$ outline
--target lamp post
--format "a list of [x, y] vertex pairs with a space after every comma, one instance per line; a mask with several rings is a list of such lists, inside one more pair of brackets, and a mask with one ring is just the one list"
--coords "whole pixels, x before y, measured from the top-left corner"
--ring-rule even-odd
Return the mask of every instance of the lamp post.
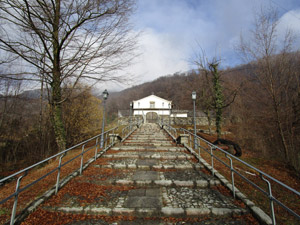
[[195, 109], [196, 105], [195, 107], [196, 96], [196, 92], [194, 90], [192, 93], [193, 106], [194, 120], [194, 149], [196, 149], [196, 113]]
[[133, 104], [134, 103], [130, 102], [130, 112], [129, 119], [130, 129], [131, 131], [131, 127], [132, 119], [131, 121], [132, 115], [132, 108]]
[[171, 123], [170, 124], [171, 111], [171, 103], [168, 104], [169, 108], [169, 127]]
[[100, 148], [103, 148], [104, 144], [104, 135], [105, 119], [105, 104], [109, 94], [107, 90], [105, 89], [102, 94], [103, 94], [103, 114], [102, 129], [102, 133], [101, 137]]

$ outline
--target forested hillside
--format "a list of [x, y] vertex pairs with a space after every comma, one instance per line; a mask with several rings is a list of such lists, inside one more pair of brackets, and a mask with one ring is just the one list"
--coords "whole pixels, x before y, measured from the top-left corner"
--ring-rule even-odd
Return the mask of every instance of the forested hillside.
[[172, 101], [174, 109], [192, 109], [191, 100], [191, 90], [196, 90], [199, 88], [200, 78], [196, 71], [192, 71], [188, 73], [178, 73], [171, 75], [163, 76], [151, 82], [149, 82], [139, 85], [133, 87], [114, 94], [110, 97], [109, 101], [109, 109], [112, 113], [117, 111], [119, 109], [129, 109], [130, 105], [130, 101], [136, 100], [147, 96], [153, 93], [158, 96]]

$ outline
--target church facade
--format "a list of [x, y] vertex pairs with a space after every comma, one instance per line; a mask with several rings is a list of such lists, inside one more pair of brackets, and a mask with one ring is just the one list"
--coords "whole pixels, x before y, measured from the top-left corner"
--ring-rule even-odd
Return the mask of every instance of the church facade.
[[146, 97], [132, 102], [133, 103], [132, 108], [133, 112], [133, 116], [141, 116], [145, 119], [143, 120], [149, 122], [153, 122], [155, 121], [161, 117], [168, 116], [170, 116], [171, 113], [172, 101], [167, 100], [159, 97], [153, 94], [151, 95]]
[[[171, 117], [178, 116], [178, 115], [174, 114], [173, 116], [172, 107], [172, 101], [167, 100], [153, 94], [151, 95], [146, 97], [138, 100], [133, 101], [132, 108], [133, 112], [132, 115], [135, 116], [141, 116], [143, 117], [145, 122], [154, 122], [160, 119], [160, 120], [166, 117]], [[180, 116], [185, 117], [188, 115], [180, 115]]]

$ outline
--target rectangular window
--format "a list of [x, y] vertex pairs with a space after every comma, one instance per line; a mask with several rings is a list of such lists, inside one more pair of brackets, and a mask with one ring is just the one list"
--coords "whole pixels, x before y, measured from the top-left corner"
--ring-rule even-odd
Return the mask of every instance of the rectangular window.
[[155, 108], [155, 102], [150, 102], [150, 108]]

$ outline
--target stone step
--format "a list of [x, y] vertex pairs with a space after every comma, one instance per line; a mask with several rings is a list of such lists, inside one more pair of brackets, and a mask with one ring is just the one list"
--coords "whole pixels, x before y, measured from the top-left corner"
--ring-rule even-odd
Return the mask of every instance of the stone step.
[[138, 140], [140, 139], [144, 140], [149, 139], [160, 139], [167, 140], [171, 140], [170, 137], [163, 135], [131, 135], [127, 138], [130, 139], [134, 139]]
[[149, 142], [147, 141], [156, 142], [167, 142], [172, 143], [172, 140], [167, 138], [161, 138], [155, 139], [157, 138], [150, 138], [152, 139], [148, 138], [129, 138], [125, 140], [125, 142], [129, 141], [142, 142]]
[[174, 187], [178, 186], [179, 187], [201, 188], [206, 188], [221, 184], [220, 183], [220, 181], [215, 179], [211, 180], [197, 180], [191, 181], [171, 180], [132, 180], [124, 179], [122, 180], [117, 180], [110, 182], [111, 184], [124, 185], [131, 185], [138, 186], [140, 185], [145, 186], [145, 185], [153, 187], [154, 186], [161, 186], [166, 187], [170, 186]]
[[[224, 216], [241, 215], [247, 212], [245, 209], [241, 209], [235, 208], [234, 209], [228, 208], [218, 208], [216, 207], [212, 208], [206, 207], [196, 208], [166, 207], [158, 208], [160, 207], [155, 207], [155, 203], [149, 199], [139, 198], [134, 198], [135, 203], [127, 204], [134, 207], [115, 207], [111, 208], [105, 207], [94, 207], [90, 206], [86, 207], [59, 207], [52, 210], [48, 208], [49, 211], [80, 214], [104, 215], [115, 216], [123, 215], [139, 217], [140, 218], [152, 216], [163, 216], [181, 217], [179, 216], [188, 217], [208, 216], [212, 217], [219, 216]], [[140, 205], [144, 207], [135, 207]], [[153, 224], [152, 222], [148, 224]]]
[[167, 135], [169, 134], [167, 134], [163, 131], [153, 131], [149, 133], [141, 132], [137, 132], [137, 131], [131, 134], [133, 135], [130, 136], [146, 136], [152, 138], [154, 136], [170, 137]]
[[199, 169], [203, 168], [203, 165], [192, 165], [194, 164], [186, 165], [177, 165], [167, 164], [149, 165], [140, 165], [136, 164], [118, 163], [110, 163], [112, 164], [102, 165], [94, 165], [95, 167], [102, 168], [122, 169], [136, 169], [149, 170], [166, 169], [164, 170], [171, 169], [183, 170], [194, 169]]
[[136, 138], [140, 137], [144, 137], [149, 138], [158, 137], [169, 138], [169, 137], [166, 133], [162, 132], [152, 132], [148, 134], [140, 132], [135, 132], [129, 136], [132, 137], [136, 137]]
[[[94, 167], [99, 168], [108, 168], [116, 170], [112, 172], [113, 176], [108, 176], [101, 180], [99, 184], [103, 184], [104, 179], [105, 180], [115, 184], [132, 185], [136, 184], [169, 186], [173, 185], [178, 186], [203, 187], [220, 184], [219, 180], [212, 176], [202, 172], [200, 167], [196, 169], [191, 167], [187, 168], [185, 167], [177, 168], [173, 165], [171, 169], [155, 169], [155, 166], [151, 167], [145, 166], [130, 165], [116, 164], [111, 165], [94, 165]], [[96, 178], [101, 176], [97, 176], [91, 181], [94, 183], [96, 182]], [[101, 173], [101, 170], [98, 171]]]
[[127, 142], [126, 144], [126, 142], [122, 144], [125, 146], [146, 146], [144, 147], [150, 146], [154, 146], [159, 147], [166, 146], [170, 147], [171, 146], [176, 146], [176, 144], [174, 143], [164, 143], [166, 144], [162, 143], [153, 143], [141, 142], [143, 143], [135, 142]]
[[[149, 153], [145, 152], [144, 154], [138, 154], [134, 152], [125, 152], [127, 153], [120, 152], [122, 153], [110, 154], [105, 154], [101, 157], [106, 158], [123, 158], [142, 159], [166, 159], [181, 160], [194, 159], [194, 156], [182, 153], [181, 154], [177, 154], [159, 153]], [[175, 153], [177, 152], [172, 152]]]
[[[119, 185], [130, 188], [124, 189], [120, 188], [114, 189], [120, 191], [114, 192], [110, 192], [108, 188], [108, 193], [102, 196], [106, 197], [101, 201], [97, 199], [91, 199], [88, 206], [79, 207], [80, 199], [74, 197], [71, 203], [71, 207], [69, 202], [62, 199], [59, 202], [55, 201], [55, 205], [52, 205], [56, 210], [71, 213], [77, 213], [109, 215], [116, 215], [119, 213], [122, 215], [132, 215], [140, 217], [151, 216], [164, 216], [189, 217], [205, 215], [211, 216], [238, 215], [248, 212], [243, 208], [242, 208], [231, 198], [221, 195], [217, 190], [206, 188], [202, 188], [210, 186], [206, 181], [200, 181], [192, 186], [190, 183], [179, 181], [173, 181], [163, 180], [147, 182], [147, 180], [117, 180], [114, 186]], [[151, 186], [152, 182], [157, 186]], [[110, 201], [105, 201], [106, 198]], [[212, 185], [218, 184], [217, 182]]]
[[142, 142], [149, 142], [147, 141], [154, 142], [172, 142], [172, 140], [168, 138], [127, 138], [125, 142], [131, 141]]
[[116, 151], [150, 151], [161, 151], [178, 152], [183, 152], [187, 150], [184, 147], [170, 146], [169, 147], [165, 146], [158, 147], [152, 146], [144, 146], [146, 147], [140, 146], [115, 146], [117, 147], [113, 147], [109, 150]]
[[189, 160], [172, 160], [174, 159], [168, 160], [149, 159], [127, 158], [106, 158], [104, 165], [102, 161], [101, 165], [96, 164], [94, 167], [108, 168], [121, 169], [136, 169], [153, 170], [151, 169], [157, 170], [162, 169], [166, 170], [171, 169], [175, 169], [186, 170], [193, 169], [197, 171], [204, 167], [203, 164], [196, 163]]
[[155, 145], [164, 146], [176, 146], [176, 144], [172, 142], [168, 141], [153, 141], [149, 140], [149, 141], [132, 140], [129, 140], [122, 143], [125, 144], [129, 144], [133, 145], [135, 144], [144, 146], [142, 145], [152, 145], [157, 146]]
[[148, 133], [142, 132], [135, 132], [131, 134], [131, 137], [147, 137], [151, 138], [156, 137], [163, 137], [168, 138], [169, 136], [165, 133], [161, 131], [153, 131]]

